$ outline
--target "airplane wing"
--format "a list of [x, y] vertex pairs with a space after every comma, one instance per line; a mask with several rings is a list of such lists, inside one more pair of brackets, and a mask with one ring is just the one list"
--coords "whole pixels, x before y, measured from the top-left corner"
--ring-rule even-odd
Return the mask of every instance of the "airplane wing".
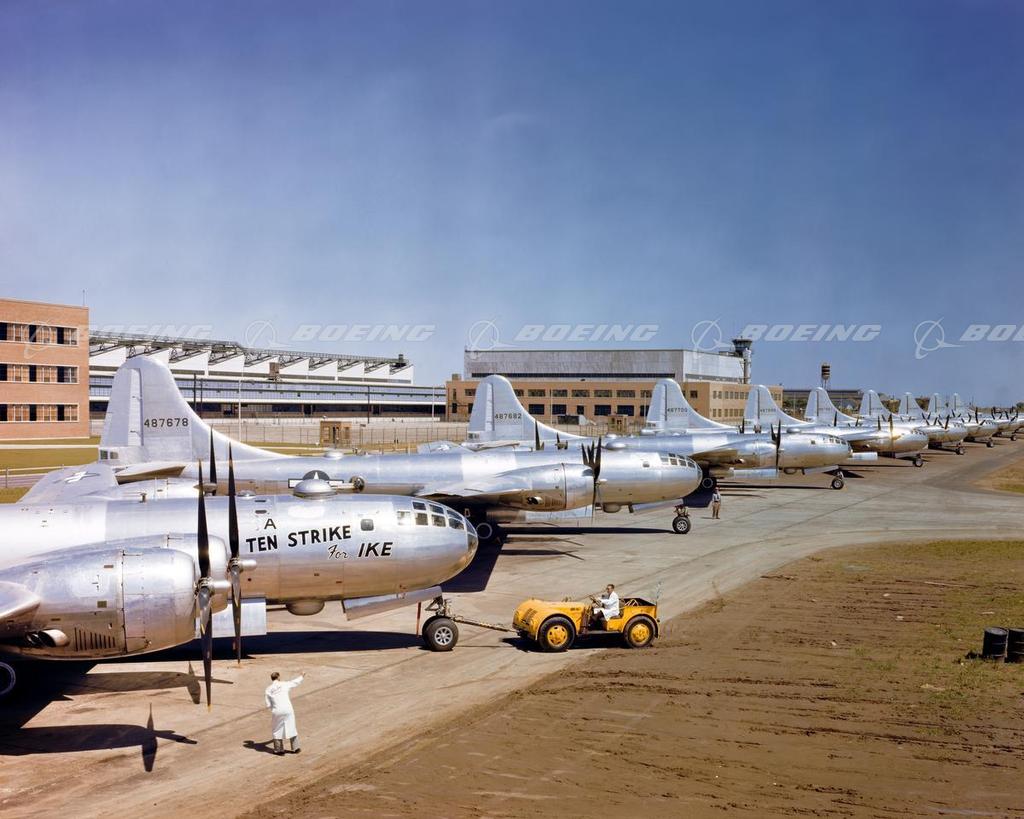
[[480, 503], [486, 502], [498, 504], [521, 503], [525, 497], [532, 489], [532, 483], [524, 477], [510, 474], [505, 474], [476, 479], [467, 483], [456, 482], [427, 484], [416, 493], [417, 496], [442, 501], [449, 499], [469, 500]]
[[135, 463], [116, 470], [115, 475], [118, 484], [125, 484], [149, 479], [180, 476], [181, 472], [185, 469], [186, 464], [181, 462], [165, 461]]
[[19, 584], [4, 581], [0, 581], [0, 638], [15, 636], [23, 633], [29, 622], [33, 613], [40, 603], [42, 599], [23, 586]]
[[731, 447], [718, 447], [698, 452], [694, 452], [692, 456], [693, 460], [702, 465], [707, 464], [724, 465], [734, 464], [740, 462], [740, 454], [737, 448]]
[[440, 452], [459, 451], [470, 451], [460, 444], [445, 440], [417, 445], [417, 452], [421, 454], [427, 454]]
[[113, 468], [98, 462], [86, 465], [63, 468], [49, 472], [24, 495], [18, 504], [43, 505], [71, 502], [77, 500], [88, 500], [90, 495], [100, 494], [118, 486]]

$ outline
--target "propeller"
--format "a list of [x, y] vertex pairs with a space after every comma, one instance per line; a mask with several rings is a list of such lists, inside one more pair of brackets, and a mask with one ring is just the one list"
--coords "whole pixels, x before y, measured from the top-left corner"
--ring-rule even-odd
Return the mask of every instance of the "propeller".
[[777, 433], [774, 426], [770, 426], [770, 431], [771, 439], [775, 446], [775, 469], [778, 473], [780, 462], [782, 431], [782, 424], [780, 419], [778, 430]]
[[593, 476], [592, 515], [592, 521], [599, 497], [599, 481], [601, 466], [602, 438], [599, 438], [596, 447], [592, 444], [589, 446], [583, 445], [583, 452], [584, 464], [592, 470]]
[[231, 586], [231, 596], [236, 656], [236, 662], [240, 664], [242, 652], [241, 645], [241, 581], [242, 563], [240, 557], [240, 547], [236, 498], [236, 491], [232, 447], [229, 442], [228, 451], [228, 535], [230, 558], [228, 565], [228, 573]]
[[541, 440], [539, 432], [539, 424], [535, 419], [535, 451], [539, 451], [543, 450], [544, 446], [543, 442]]
[[197, 530], [197, 545], [199, 569], [200, 576], [196, 585], [196, 608], [198, 612], [207, 706], [209, 711], [211, 704], [213, 635], [212, 626], [212, 596], [213, 592], [211, 572], [210, 549], [203, 486], [202, 465], [199, 461], [199, 496]]
[[217, 475], [215, 454], [214, 441], [214, 433], [211, 427], [210, 432], [209, 461], [210, 465], [209, 479], [212, 486], [211, 494], [216, 496], [217, 490]]
[[740, 430], [741, 434], [745, 434], [746, 430], [746, 418], [744, 417], [741, 421]]
[[838, 426], [838, 412], [837, 409], [834, 413], [834, 417], [833, 426], [836, 427]]

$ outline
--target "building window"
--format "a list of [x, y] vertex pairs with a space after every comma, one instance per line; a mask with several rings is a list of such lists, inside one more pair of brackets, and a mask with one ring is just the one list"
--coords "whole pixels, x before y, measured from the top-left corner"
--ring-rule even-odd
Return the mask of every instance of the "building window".
[[693, 399], [697, 399], [698, 397], [698, 391], [696, 390], [690, 390], [690, 398]]
[[568, 397], [568, 389], [553, 389], [551, 392], [552, 397]]
[[590, 397], [590, 389], [572, 389], [572, 397], [578, 397], [576, 398], [585, 397]]
[[524, 395], [524, 391], [521, 389], [516, 389], [515, 388], [514, 393], [517, 397], [522, 398]]
[[584, 405], [576, 405], [576, 414], [579, 415], [584, 415], [584, 409], [585, 411]]
[[9, 406], [9, 420], [13, 422], [26, 422], [30, 420], [30, 405], [24, 404], [15, 404]]
[[567, 414], [567, 408], [566, 404], [552, 404], [551, 411], [552, 415], [563, 415]]
[[608, 398], [612, 397], [612, 391], [609, 389], [594, 389], [594, 398]]
[[30, 369], [29, 365], [17, 364], [7, 365], [7, 381], [14, 382], [28, 382], [30, 379]]
[[619, 404], [617, 408], [617, 414], [622, 415], [633, 417], [635, 413], [634, 405], [623, 405]]
[[652, 397], [652, 390], [648, 390], [644, 389], [646, 390], [641, 390], [641, 398], [643, 398], [648, 399]]
[[464, 390], [465, 397], [474, 397], [475, 395], [475, 389], [473, 388], [468, 388]]
[[528, 389], [528, 397], [546, 397], [546, 389]]
[[545, 414], [545, 409], [543, 404], [530, 403], [528, 406], [528, 410], [529, 414], [534, 415], [541, 415]]
[[78, 383], [78, 366], [60, 366], [57, 368], [58, 372], [58, 381], [61, 383], [74, 384]]
[[43, 383], [58, 383], [58, 376], [57, 367], [53, 366], [38, 366], [36, 381]]
[[601, 404], [596, 404], [594, 407], [594, 412], [595, 416], [611, 416], [611, 405]]
[[616, 398], [635, 398], [635, 390], [629, 389], [616, 390]]

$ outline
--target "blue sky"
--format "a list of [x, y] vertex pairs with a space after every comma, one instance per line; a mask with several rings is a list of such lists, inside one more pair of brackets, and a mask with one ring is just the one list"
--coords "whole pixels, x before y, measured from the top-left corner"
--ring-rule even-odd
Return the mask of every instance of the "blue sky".
[[868, 344], [761, 343], [755, 346], [755, 378], [801, 386], [815, 381], [819, 362], [831, 361], [835, 385], [961, 393], [985, 403], [1023, 399], [1024, 342], [968, 342], [915, 358], [914, 330], [921, 321], [941, 320], [949, 343], [972, 324], [1024, 324], [1024, 5], [1012, 2], [790, 2], [624, 3], [63, 2], [0, 0], [0, 292], [7, 296], [78, 303], [85, 287], [94, 325], [209, 325], [216, 337], [243, 338], [253, 322], [270, 322], [282, 343], [304, 324], [434, 324], [429, 340], [379, 344], [302, 343], [295, 346], [409, 356], [421, 382], [437, 381], [460, 368], [468, 331], [478, 321], [493, 321], [507, 340], [526, 324], [657, 324], [650, 346], [690, 346], [694, 324], [717, 319], [726, 337], [748, 324], [878, 324], [883, 331]]

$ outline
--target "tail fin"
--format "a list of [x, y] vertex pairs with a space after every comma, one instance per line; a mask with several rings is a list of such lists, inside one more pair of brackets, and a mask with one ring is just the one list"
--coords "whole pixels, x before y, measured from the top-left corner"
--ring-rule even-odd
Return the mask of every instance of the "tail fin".
[[736, 429], [728, 425], [714, 421], [699, 414], [688, 403], [679, 384], [674, 379], [661, 379], [656, 383], [652, 392], [651, 402], [646, 419], [646, 428], [658, 432], [680, 432], [697, 429]]
[[766, 431], [773, 425], [803, 426], [806, 422], [789, 415], [778, 406], [767, 387], [763, 385], [755, 385], [750, 389], [744, 415], [746, 422]]
[[900, 415], [916, 419], [923, 419], [926, 415], [911, 392], [905, 392], [901, 399], [899, 410]]
[[[141, 356], [128, 359], [115, 374], [100, 443], [101, 459], [131, 463], [158, 461], [191, 463], [208, 458], [210, 445], [210, 428], [192, 409], [183, 398], [169, 369], [160, 362]], [[233, 456], [237, 461], [278, 457], [273, 453], [233, 441]], [[213, 437], [216, 456], [226, 460], [229, 438], [214, 430]]]
[[476, 391], [468, 429], [468, 441], [472, 443], [503, 441], [532, 445], [538, 436], [542, 442], [555, 441], [557, 437], [565, 440], [584, 437], [559, 432], [553, 428], [536, 421], [524, 408], [507, 378], [499, 375], [490, 375], [481, 380]]
[[856, 419], [839, 411], [824, 388], [820, 387], [810, 391], [804, 414], [805, 420], [820, 424], [843, 425], [856, 424]]
[[952, 414], [957, 415], [963, 414], [965, 412], [970, 413], [970, 409], [963, 402], [958, 393], [953, 393], [950, 397], [949, 401], [947, 405]]
[[883, 403], [875, 390], [868, 390], [863, 393], [859, 414], [863, 417], [879, 417], [888, 415], [889, 411]]

